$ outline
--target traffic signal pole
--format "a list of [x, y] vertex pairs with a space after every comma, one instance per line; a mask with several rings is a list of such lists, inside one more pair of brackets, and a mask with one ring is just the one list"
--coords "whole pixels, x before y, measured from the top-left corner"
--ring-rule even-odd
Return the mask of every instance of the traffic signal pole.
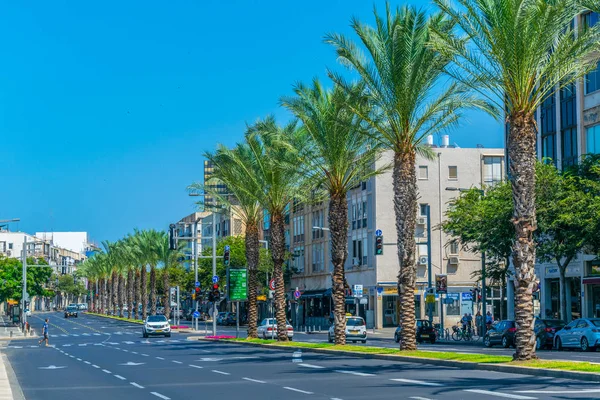
[[[217, 276], [216, 250], [216, 213], [212, 211], [212, 258], [213, 276]], [[216, 325], [217, 313], [216, 302], [213, 302], [213, 313], [212, 317], [213, 327], [213, 336], [216, 336]]]
[[[426, 207], [427, 229], [427, 252], [428, 284], [428, 294], [434, 294], [432, 288], [432, 268], [431, 245], [431, 227], [430, 210], [430, 206], [428, 203]], [[428, 318], [431, 325], [433, 326], [433, 308], [435, 303], [431, 303], [427, 302], [428, 312]]]

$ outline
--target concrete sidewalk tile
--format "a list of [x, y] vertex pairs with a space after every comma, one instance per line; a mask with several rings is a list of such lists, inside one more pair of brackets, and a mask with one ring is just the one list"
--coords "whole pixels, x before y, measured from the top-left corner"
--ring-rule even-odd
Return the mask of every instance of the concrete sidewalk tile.
[[12, 390], [10, 384], [4, 363], [4, 357], [0, 356], [0, 400], [13, 400]]

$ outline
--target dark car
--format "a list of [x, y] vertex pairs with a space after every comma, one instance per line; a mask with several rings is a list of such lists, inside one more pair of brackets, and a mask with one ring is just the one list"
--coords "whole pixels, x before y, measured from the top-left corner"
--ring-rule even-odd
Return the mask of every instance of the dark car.
[[224, 325], [236, 325], [236, 313], [230, 312], [225, 316], [224, 321]]
[[500, 344], [504, 347], [507, 348], [512, 345], [514, 345], [514, 336], [516, 329], [515, 322], [511, 320], [504, 320], [496, 323], [488, 330], [484, 338], [484, 345], [487, 347], [491, 347], [496, 344]]
[[76, 306], [68, 306], [65, 310], [64, 317], [66, 318], [73, 317], [77, 318], [78, 316], [78, 307]]
[[[432, 344], [434, 344], [436, 340], [435, 330], [428, 320], [422, 320], [420, 319], [416, 321], [416, 339], [419, 344], [425, 341], [428, 341]], [[394, 340], [398, 343], [401, 337], [401, 325], [396, 330], [394, 336]]]
[[555, 334], [565, 326], [565, 324], [562, 320], [550, 319], [536, 319], [535, 331], [536, 335], [536, 349], [546, 348], [550, 349], [553, 347]]
[[225, 319], [227, 314], [226, 312], [219, 312], [217, 318], [217, 324], [219, 325], [223, 325], [225, 323]]

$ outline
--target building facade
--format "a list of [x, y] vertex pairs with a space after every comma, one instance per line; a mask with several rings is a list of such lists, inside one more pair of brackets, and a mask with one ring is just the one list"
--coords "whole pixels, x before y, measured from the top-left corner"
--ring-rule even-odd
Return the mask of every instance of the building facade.
[[[465, 312], [476, 313], [470, 290], [476, 285], [471, 273], [481, 268], [481, 256], [466, 251], [438, 228], [451, 201], [459, 194], [458, 189], [491, 185], [504, 179], [504, 149], [464, 148], [451, 147], [447, 146], [432, 148], [437, 156], [431, 161], [418, 156], [416, 168], [419, 194], [416, 232], [417, 288], [415, 295], [416, 317], [426, 317], [425, 292], [428, 287], [428, 261], [432, 263], [432, 281], [435, 282], [434, 275], [447, 275], [448, 289], [445, 305], [438, 296], [433, 307], [434, 322], [440, 321], [443, 312], [445, 325], [456, 323]], [[347, 312], [357, 313], [365, 318], [369, 327], [397, 326], [399, 321], [399, 308], [397, 290], [397, 276], [399, 267], [396, 249], [396, 235], [392, 177], [389, 171], [360, 184], [348, 194], [349, 233], [348, 238], [348, 258], [346, 264], [346, 279], [350, 288], [362, 288], [362, 293], [353, 293], [347, 297]], [[290, 211], [289, 239], [292, 271], [291, 290], [301, 292], [300, 298], [292, 300], [291, 313], [296, 325], [327, 326], [332, 307], [331, 294], [331, 279], [330, 242], [327, 220], [327, 202], [309, 206], [294, 205]], [[378, 229], [382, 231], [384, 246], [383, 254], [375, 256], [375, 233]], [[431, 255], [427, 250], [427, 205], [430, 209], [431, 241]], [[378, 163], [384, 165], [392, 161], [392, 154], [388, 151]]]

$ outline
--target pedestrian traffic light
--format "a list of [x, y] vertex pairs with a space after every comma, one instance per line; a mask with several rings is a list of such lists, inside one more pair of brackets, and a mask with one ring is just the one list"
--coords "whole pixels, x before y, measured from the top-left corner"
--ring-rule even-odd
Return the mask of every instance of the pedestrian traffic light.
[[211, 294], [212, 296], [212, 300], [210, 301], [216, 302], [220, 300], [220, 296], [219, 285], [220, 284], [217, 283], [213, 284], [213, 289]]
[[375, 255], [382, 255], [383, 253], [383, 236], [381, 235], [376, 235], [375, 238]]
[[230, 264], [230, 247], [231, 246], [228, 245], [224, 246], [224, 253], [223, 257], [224, 261], [224, 264], [227, 268]]
[[169, 227], [169, 249], [172, 250], [176, 250], [177, 248], [176, 239], [176, 235], [175, 228], [176, 228], [175, 224], [170, 224]]

